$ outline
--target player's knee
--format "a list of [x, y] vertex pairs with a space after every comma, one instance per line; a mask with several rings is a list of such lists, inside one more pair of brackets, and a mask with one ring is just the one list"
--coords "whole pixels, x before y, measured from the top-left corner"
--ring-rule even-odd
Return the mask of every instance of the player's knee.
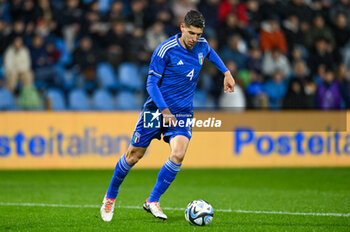
[[144, 155], [144, 151], [136, 148], [129, 148], [125, 156], [126, 160], [129, 163], [127, 164], [133, 165], [137, 163], [143, 156]]
[[171, 161], [177, 164], [181, 164], [184, 158], [185, 154], [185, 152], [181, 151], [173, 151], [170, 156]]

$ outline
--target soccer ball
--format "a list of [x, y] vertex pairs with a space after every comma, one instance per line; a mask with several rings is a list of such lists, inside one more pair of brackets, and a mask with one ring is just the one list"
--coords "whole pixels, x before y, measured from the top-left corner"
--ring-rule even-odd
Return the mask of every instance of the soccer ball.
[[195, 201], [190, 202], [186, 208], [185, 213], [185, 218], [190, 224], [195, 225], [201, 226], [208, 225], [210, 224], [213, 218], [213, 209], [211, 205], [207, 202], [203, 200], [193, 200]]

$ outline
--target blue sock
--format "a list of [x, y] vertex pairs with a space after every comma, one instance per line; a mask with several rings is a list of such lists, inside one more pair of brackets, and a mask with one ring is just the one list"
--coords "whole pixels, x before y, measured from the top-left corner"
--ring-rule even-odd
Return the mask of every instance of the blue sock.
[[148, 200], [150, 202], [157, 202], [161, 196], [168, 188], [175, 178], [179, 170], [180, 170], [181, 164], [176, 164], [172, 162], [169, 158], [163, 166], [159, 172], [158, 176], [157, 181], [152, 191]]
[[125, 153], [119, 160], [117, 164], [116, 165], [114, 173], [109, 187], [107, 193], [107, 198], [115, 199], [118, 194], [119, 188], [119, 187], [128, 173], [129, 171], [133, 166], [129, 165], [126, 160], [125, 157]]

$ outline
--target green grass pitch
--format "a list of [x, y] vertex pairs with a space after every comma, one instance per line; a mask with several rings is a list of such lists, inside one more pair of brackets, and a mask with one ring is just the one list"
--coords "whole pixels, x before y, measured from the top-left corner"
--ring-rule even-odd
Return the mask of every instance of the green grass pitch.
[[[0, 171], [0, 231], [160, 231], [343, 231], [350, 231], [350, 168], [288, 168], [284, 169], [185, 169], [181, 170], [175, 181], [161, 199], [161, 205], [168, 216], [168, 221], [161, 221], [152, 217], [141, 208], [144, 201], [152, 190], [159, 170], [132, 170], [121, 187], [113, 220], [108, 223], [101, 221], [99, 214], [99, 208], [113, 172], [112, 170], [36, 171]], [[214, 209], [214, 220], [209, 226], [202, 227], [192, 226], [185, 221], [183, 208], [191, 201], [196, 199], [203, 199], [211, 203]]]

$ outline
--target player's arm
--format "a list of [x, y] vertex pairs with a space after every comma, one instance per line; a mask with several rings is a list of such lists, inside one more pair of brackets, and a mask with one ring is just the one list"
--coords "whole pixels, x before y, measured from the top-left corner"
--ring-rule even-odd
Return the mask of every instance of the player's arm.
[[161, 79], [167, 63], [167, 56], [162, 56], [164, 57], [157, 56], [157, 50], [156, 50], [153, 56], [150, 64], [150, 68], [148, 76], [147, 83], [146, 87], [147, 91], [154, 102], [163, 115], [163, 117], [165, 121], [165, 123], [169, 123], [170, 119], [172, 121], [176, 121], [176, 120], [175, 116], [171, 113], [162, 95], [159, 87], [159, 83]]
[[160, 80], [160, 78], [152, 74], [149, 74], [148, 77], [147, 82], [147, 86], [146, 88], [149, 94], [156, 105], [161, 112], [163, 116], [164, 121], [165, 124], [169, 124], [169, 122], [170, 120], [174, 122], [176, 121], [176, 120], [175, 116], [171, 113], [160, 91], [158, 84]]
[[216, 65], [216, 66], [224, 75], [224, 92], [233, 92], [234, 90], [235, 82], [231, 73], [227, 68], [224, 63], [215, 51], [214, 49], [209, 46], [209, 50], [210, 49], [207, 57], [212, 63]]

